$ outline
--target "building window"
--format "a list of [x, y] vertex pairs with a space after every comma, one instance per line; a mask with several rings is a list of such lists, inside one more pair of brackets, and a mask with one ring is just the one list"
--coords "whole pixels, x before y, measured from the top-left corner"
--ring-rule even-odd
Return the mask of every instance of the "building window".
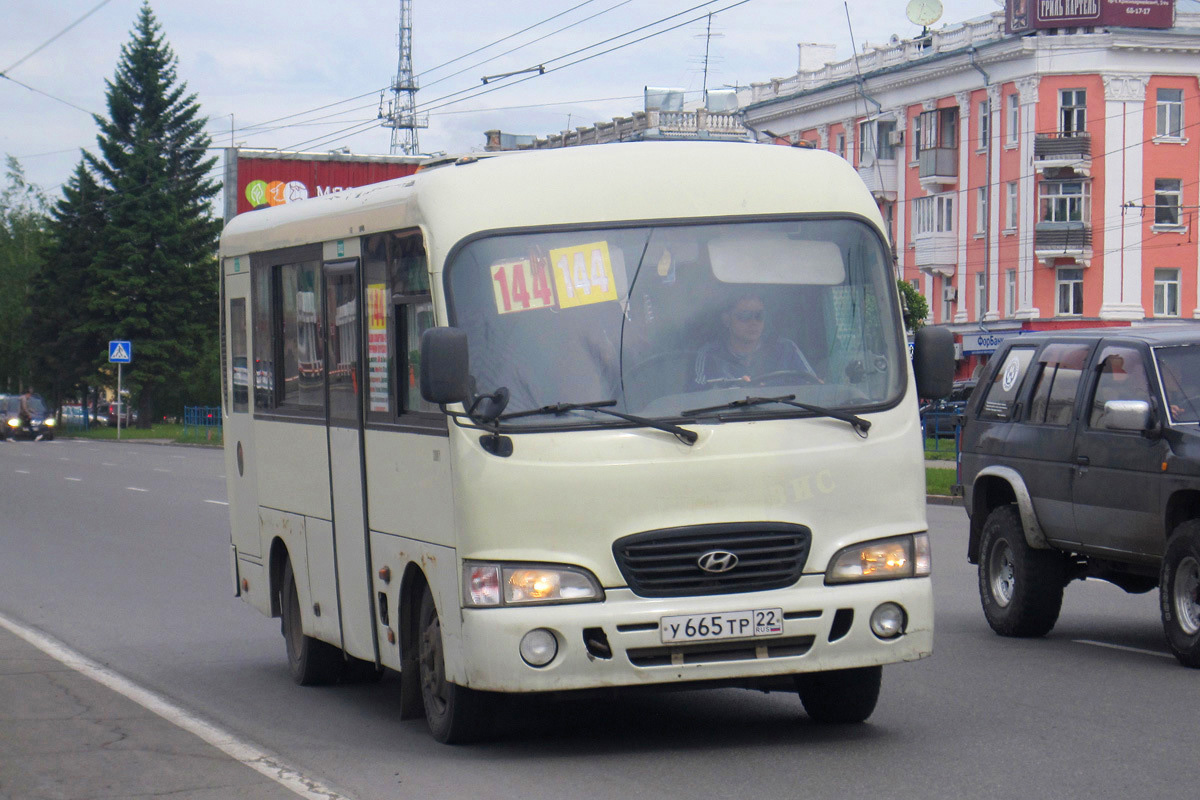
[[1153, 310], [1155, 316], [1166, 317], [1175, 317], [1179, 315], [1180, 272], [1176, 269], [1154, 269], [1154, 302]]
[[1006, 312], [1009, 317], [1013, 317], [1017, 309], [1017, 273], [1015, 269], [1008, 269], [1005, 273]]
[[1073, 136], [1086, 133], [1086, 92], [1082, 89], [1060, 90], [1060, 122], [1059, 133], [1064, 136]]
[[846, 137], [844, 133], [840, 133], [836, 135], [835, 142], [835, 149], [837, 154], [845, 159], [846, 153]]
[[982, 320], [987, 309], [987, 296], [986, 273], [982, 271], [976, 273], [975, 297], [976, 319]]
[[1041, 222], [1076, 222], [1085, 221], [1090, 218], [1090, 183], [1083, 181], [1046, 181], [1041, 184]]
[[1057, 301], [1056, 314], [1061, 315], [1082, 315], [1083, 299], [1083, 270], [1079, 268], [1058, 268], [1056, 281]]
[[1182, 198], [1181, 179], [1155, 179], [1155, 213], [1154, 224], [1159, 225], [1180, 225]]
[[910, 126], [912, 145], [912, 152], [911, 159], [914, 163], [918, 160], [921, 147], [922, 132], [921, 125], [923, 115], [919, 114], [912, 118]]
[[1183, 129], [1182, 116], [1183, 110], [1182, 89], [1157, 89], [1157, 123], [1156, 132], [1159, 137], [1181, 138]]
[[977, 209], [976, 232], [980, 234], [986, 233], [987, 227], [988, 205], [988, 187], [982, 187], [977, 190]]
[[978, 104], [979, 122], [979, 145], [980, 149], [985, 149], [989, 147], [990, 129], [990, 101], [984, 100]]
[[896, 158], [895, 149], [892, 139], [896, 128], [896, 123], [892, 120], [878, 121], [875, 125], [875, 137], [876, 151], [879, 159], [884, 160], [893, 160]]
[[1008, 96], [1006, 143], [1012, 145], [1017, 143], [1019, 132], [1019, 94], [1014, 93]]
[[1016, 229], [1018, 222], [1018, 181], [1013, 181], [1006, 184], [1007, 199], [1005, 210], [1005, 229], [1011, 230]]
[[954, 302], [951, 298], [956, 297], [956, 293], [953, 291], [953, 287], [948, 278], [942, 281], [943, 292], [942, 290], [942, 307], [941, 322], [946, 323], [951, 321], [953, 317], [953, 308]]
[[922, 197], [914, 199], [914, 235], [922, 235], [953, 232], [953, 214], [954, 198], [952, 193], [941, 195]]

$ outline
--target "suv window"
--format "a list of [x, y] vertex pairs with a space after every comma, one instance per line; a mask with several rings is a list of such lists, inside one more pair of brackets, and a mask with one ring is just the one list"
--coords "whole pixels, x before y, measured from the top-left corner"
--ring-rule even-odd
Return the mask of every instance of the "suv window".
[[1097, 428], [1104, 428], [1105, 403], [1110, 400], [1139, 400], [1149, 402], [1150, 397], [1145, 367], [1141, 353], [1137, 349], [1126, 346], [1109, 346], [1102, 349], [1098, 363], [1100, 367], [1096, 388], [1092, 401], [1088, 427]]
[[1029, 422], [1064, 426], [1070, 423], [1082, 372], [1090, 350], [1090, 344], [1049, 344], [1043, 350], [1038, 360], [1040, 369], [1030, 405]]
[[1012, 413], [1021, 384], [1035, 351], [1035, 347], [1015, 347], [1010, 350], [1001, 367], [994, 372], [985, 397], [980, 414], [981, 419], [999, 420], [1004, 421], [1011, 419]]

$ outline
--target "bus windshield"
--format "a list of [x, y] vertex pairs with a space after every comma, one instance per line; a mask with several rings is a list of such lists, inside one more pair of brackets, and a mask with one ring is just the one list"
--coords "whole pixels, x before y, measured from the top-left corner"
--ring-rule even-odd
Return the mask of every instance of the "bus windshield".
[[[904, 387], [905, 359], [886, 248], [874, 230], [860, 220], [824, 219], [614, 228], [492, 235], [464, 245], [446, 266], [451, 324], [467, 331], [475, 395], [508, 389], [507, 414], [564, 404], [614, 402], [609, 408], [645, 417], [682, 419], [750, 397], [784, 397], [825, 408], [862, 409], [896, 402]], [[579, 409], [565, 413], [524, 415], [504, 422], [513, 426], [620, 424], [621, 420]], [[801, 412], [779, 403], [742, 403], [720, 412], [723, 418]]]

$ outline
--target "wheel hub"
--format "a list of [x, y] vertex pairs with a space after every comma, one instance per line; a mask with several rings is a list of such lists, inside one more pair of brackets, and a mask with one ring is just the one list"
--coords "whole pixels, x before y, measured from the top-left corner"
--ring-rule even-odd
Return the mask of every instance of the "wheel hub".
[[1006, 542], [999, 541], [993, 549], [990, 557], [989, 570], [991, 577], [990, 586], [993, 597], [998, 605], [1006, 608], [1013, 599], [1015, 587], [1015, 575], [1013, 555], [1011, 549]]
[[1194, 557], [1188, 557], [1181, 560], [1176, 570], [1174, 583], [1173, 604], [1180, 627], [1189, 636], [1197, 634], [1200, 630], [1200, 563]]

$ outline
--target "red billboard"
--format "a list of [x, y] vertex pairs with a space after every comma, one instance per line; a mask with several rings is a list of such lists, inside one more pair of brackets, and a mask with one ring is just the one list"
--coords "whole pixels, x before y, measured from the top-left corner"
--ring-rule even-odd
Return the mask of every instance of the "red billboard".
[[1171, 28], [1174, 24], [1174, 0], [1006, 0], [1006, 26], [1009, 33], [1019, 33], [1035, 29], [1100, 26], [1110, 27]]
[[238, 214], [255, 209], [281, 205], [369, 184], [413, 174], [427, 159], [409, 156], [355, 155], [335, 153], [310, 153], [228, 148], [226, 152], [225, 197], [225, 221]]

